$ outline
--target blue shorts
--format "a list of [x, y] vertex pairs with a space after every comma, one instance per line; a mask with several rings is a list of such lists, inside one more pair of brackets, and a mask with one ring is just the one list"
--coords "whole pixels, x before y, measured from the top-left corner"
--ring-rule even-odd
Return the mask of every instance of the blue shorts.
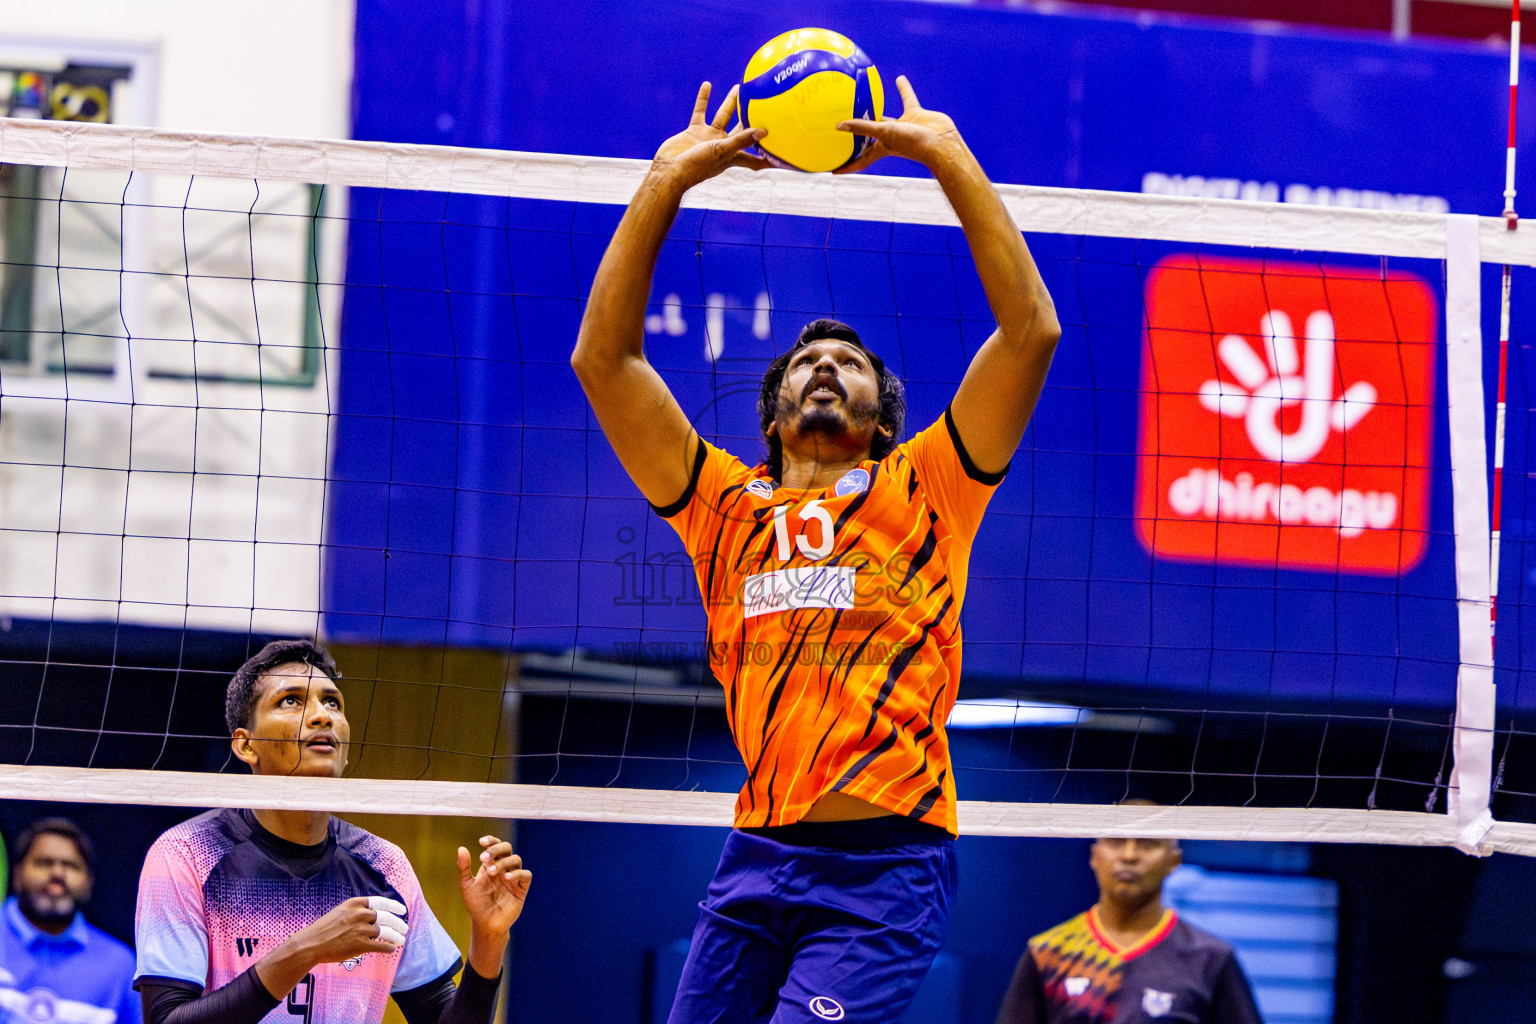
[[957, 885], [956, 851], [950, 838], [859, 851], [787, 844], [734, 829], [728, 838], [700, 915], [668, 1024], [812, 1024], [843, 1019], [853, 1024], [895, 1024], [913, 998], [942, 943]]

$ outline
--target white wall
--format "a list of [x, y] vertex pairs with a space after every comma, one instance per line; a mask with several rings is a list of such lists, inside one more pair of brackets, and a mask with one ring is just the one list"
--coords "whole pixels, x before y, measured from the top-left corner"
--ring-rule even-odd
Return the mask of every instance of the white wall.
[[[118, 370], [109, 378], [59, 374], [40, 361], [0, 371], [0, 629], [11, 616], [312, 634], [319, 632], [324, 499], [339, 313], [338, 288], [321, 289], [322, 340], [328, 350], [317, 380], [308, 387], [276, 387], [208, 379], [208, 373], [250, 375], [260, 361], [301, 344], [307, 250], [304, 187], [208, 179], [49, 169], [41, 193], [56, 200], [40, 214], [33, 329], [60, 331], [83, 351], [108, 350]], [[134, 75], [114, 96], [114, 120], [182, 130], [327, 138], [349, 135], [353, 5], [351, 0], [73, 0], [66, 5], [0, 0], [0, 63], [45, 68], [69, 61], [129, 64]], [[320, 253], [320, 280], [329, 285], [342, 277], [345, 195], [328, 189]], [[201, 380], [168, 380], [153, 371], [195, 369]]]
[[0, 0], [0, 56], [36, 46], [70, 57], [88, 57], [97, 52], [129, 47], [154, 56], [151, 80], [136, 83], [135, 93], [148, 84], [153, 94], [146, 104], [135, 94], [133, 122], [184, 130], [333, 138], [348, 137], [353, 53], [354, 0], [72, 0], [51, 4], [28, 0]]

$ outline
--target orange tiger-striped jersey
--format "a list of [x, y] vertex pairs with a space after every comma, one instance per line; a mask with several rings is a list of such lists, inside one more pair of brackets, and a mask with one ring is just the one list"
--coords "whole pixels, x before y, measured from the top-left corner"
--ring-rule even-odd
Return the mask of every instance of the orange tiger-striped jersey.
[[1003, 474], [983, 474], [972, 465], [947, 414], [880, 461], [866, 460], [828, 488], [794, 493], [776, 486], [764, 467], [753, 468], [701, 439], [690, 487], [674, 505], [656, 510], [676, 528], [694, 562], [708, 618], [708, 650], [712, 670], [725, 688], [729, 726], [749, 773], [734, 812], [737, 828], [797, 823], [819, 798], [835, 790], [957, 834], [954, 784], [945, 729], [960, 677], [962, 641], [959, 614], [966, 590], [970, 548], [987, 503]]

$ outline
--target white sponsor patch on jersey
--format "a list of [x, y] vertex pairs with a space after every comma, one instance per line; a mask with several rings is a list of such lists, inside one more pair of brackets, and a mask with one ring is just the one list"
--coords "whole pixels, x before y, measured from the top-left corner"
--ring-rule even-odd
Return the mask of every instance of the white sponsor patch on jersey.
[[806, 566], [787, 568], [747, 577], [743, 585], [744, 618], [804, 608], [853, 608], [856, 568], [852, 566]]
[[835, 494], [840, 497], [862, 492], [868, 488], [870, 483], [870, 474], [865, 468], [858, 467], [846, 474], [838, 480], [834, 488]]
[[1163, 992], [1150, 988], [1145, 988], [1142, 1003], [1143, 1010], [1151, 1017], [1162, 1017], [1171, 1011], [1174, 998], [1173, 993]]

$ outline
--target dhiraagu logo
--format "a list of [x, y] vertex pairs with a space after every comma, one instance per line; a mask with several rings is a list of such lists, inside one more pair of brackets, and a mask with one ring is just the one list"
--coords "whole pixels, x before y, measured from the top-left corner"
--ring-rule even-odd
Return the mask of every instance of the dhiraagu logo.
[[1137, 490], [1137, 532], [1142, 543], [1155, 557], [1319, 571], [1397, 575], [1421, 560], [1428, 539], [1437, 301], [1427, 282], [1411, 274], [1337, 266], [1180, 255], [1162, 260], [1147, 278]]

